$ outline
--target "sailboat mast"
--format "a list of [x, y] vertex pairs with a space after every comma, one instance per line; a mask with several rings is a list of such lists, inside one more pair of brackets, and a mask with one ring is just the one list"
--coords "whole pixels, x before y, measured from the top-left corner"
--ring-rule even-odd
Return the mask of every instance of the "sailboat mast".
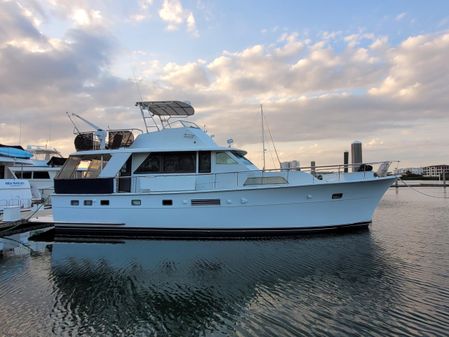
[[266, 153], [265, 146], [264, 127], [264, 121], [263, 108], [262, 104], [260, 105], [261, 117], [262, 135], [262, 142], [263, 160], [263, 172], [265, 169], [266, 164], [265, 151]]

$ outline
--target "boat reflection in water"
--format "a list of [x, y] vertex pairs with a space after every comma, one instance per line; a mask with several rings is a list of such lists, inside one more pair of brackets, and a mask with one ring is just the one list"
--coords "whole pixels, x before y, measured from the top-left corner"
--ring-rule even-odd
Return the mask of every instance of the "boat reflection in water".
[[[113, 243], [77, 243], [57, 242], [53, 245], [51, 271], [56, 301], [52, 312], [53, 332], [57, 334], [72, 333], [94, 335], [226, 335], [238, 333], [245, 335], [292, 335], [331, 330], [343, 332], [363, 331], [377, 320], [370, 318], [372, 307], [369, 302], [374, 298], [377, 303], [394, 306], [396, 294], [395, 271], [385, 262], [381, 250], [372, 239], [369, 230], [351, 234], [306, 236], [294, 240], [200, 241], [148, 241], [132, 240]], [[351, 319], [355, 313], [358, 318], [356, 322]]]

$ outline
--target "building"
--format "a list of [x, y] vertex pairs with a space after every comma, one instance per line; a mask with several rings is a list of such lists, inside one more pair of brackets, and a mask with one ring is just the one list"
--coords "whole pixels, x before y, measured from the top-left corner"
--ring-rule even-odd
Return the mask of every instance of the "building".
[[442, 165], [435, 165], [427, 166], [423, 168], [423, 175], [426, 176], [440, 176], [444, 173], [448, 174], [449, 172], [449, 165], [444, 164]]
[[396, 170], [395, 174], [403, 175], [405, 174], [422, 175], [424, 174], [424, 168], [420, 167], [412, 167], [408, 168], [400, 168]]

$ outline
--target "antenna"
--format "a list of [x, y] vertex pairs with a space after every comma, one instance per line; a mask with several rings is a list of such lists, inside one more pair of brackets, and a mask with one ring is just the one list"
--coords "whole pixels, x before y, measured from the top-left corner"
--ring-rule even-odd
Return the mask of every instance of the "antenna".
[[70, 112], [66, 112], [66, 114], [69, 119], [74, 127], [75, 130], [77, 134], [80, 134], [81, 133], [77, 126], [74, 122], [69, 113]]
[[[135, 73], [135, 69], [133, 66], [132, 69], [134, 78], [134, 82], [136, 86], [138, 94], [139, 98], [140, 96], [140, 101], [143, 102], [143, 98], [141, 92], [139, 82]], [[143, 108], [141, 104], [139, 107], [140, 109], [141, 115], [143, 119], [145, 127], [147, 134], [149, 131], [148, 126], [146, 120], [148, 117], [146, 116]], [[153, 122], [158, 130], [159, 130], [159, 127], [155, 121], [153, 116], [149, 110], [148, 111], [149, 116], [153, 121]]]
[[265, 147], [264, 127], [264, 122], [263, 107], [261, 103], [260, 107], [261, 117], [262, 136], [262, 141], [263, 159], [263, 171], [265, 171], [266, 160], [265, 155], [266, 150]]
[[22, 120], [20, 117], [19, 122], [19, 145], [21, 144], [21, 140], [22, 128]]
[[[139, 84], [137, 78], [135, 74], [134, 67], [133, 69], [133, 73], [135, 80], [136, 81], [134, 81], [138, 92], [139, 98], [140, 96], [140, 101], [143, 101]], [[140, 110], [142, 117], [144, 121], [145, 129], [146, 127], [146, 131], [148, 134], [148, 127], [146, 122], [145, 119], [146, 118], [143, 110], [142, 106], [140, 106]]]
[[270, 136], [274, 151], [276, 155], [279, 166], [281, 164], [279, 156], [277, 150], [275, 143], [273, 139], [270, 127], [268, 123], [267, 121], [267, 128]]
[[52, 134], [51, 136], [52, 129], [52, 125], [53, 124], [49, 123], [49, 133], [48, 140], [46, 145], [47, 146], [45, 147], [50, 146], [51, 142], [51, 138]]

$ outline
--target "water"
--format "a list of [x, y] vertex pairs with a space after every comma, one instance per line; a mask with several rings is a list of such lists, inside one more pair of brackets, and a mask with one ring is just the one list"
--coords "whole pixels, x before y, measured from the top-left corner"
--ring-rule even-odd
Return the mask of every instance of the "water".
[[[449, 330], [449, 200], [426, 197], [406, 188], [388, 191], [375, 215], [369, 230], [340, 235], [333, 234], [304, 236], [298, 239], [230, 241], [120, 241], [113, 243], [40, 243], [30, 255], [28, 248], [20, 248], [0, 259], [0, 336], [338, 336], [358, 335], [371, 336], [415, 335], [444, 336]], [[442, 196], [442, 188], [420, 188], [423, 193]]]

